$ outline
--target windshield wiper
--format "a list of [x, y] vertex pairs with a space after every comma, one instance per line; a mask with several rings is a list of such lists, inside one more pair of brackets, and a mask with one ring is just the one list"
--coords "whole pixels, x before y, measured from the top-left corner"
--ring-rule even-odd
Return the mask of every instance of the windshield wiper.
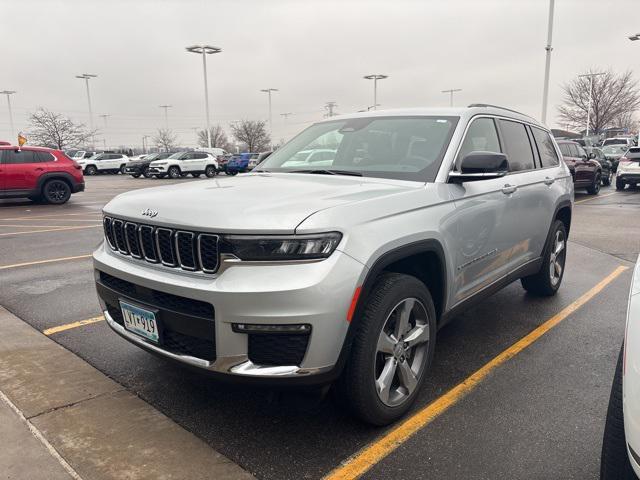
[[326, 169], [310, 169], [306, 170], [297, 170], [289, 172], [291, 173], [302, 173], [317, 174], [340, 175], [359, 176], [363, 176], [362, 172], [344, 170]]

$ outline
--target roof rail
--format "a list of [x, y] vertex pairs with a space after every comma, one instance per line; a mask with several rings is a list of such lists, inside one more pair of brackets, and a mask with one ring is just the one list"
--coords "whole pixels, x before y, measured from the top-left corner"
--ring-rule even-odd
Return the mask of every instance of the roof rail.
[[477, 107], [488, 107], [495, 108], [508, 111], [514, 113], [528, 117], [534, 119], [531, 116], [515, 110], [500, 106], [490, 104], [480, 103], [473, 103], [468, 105], [468, 108]]

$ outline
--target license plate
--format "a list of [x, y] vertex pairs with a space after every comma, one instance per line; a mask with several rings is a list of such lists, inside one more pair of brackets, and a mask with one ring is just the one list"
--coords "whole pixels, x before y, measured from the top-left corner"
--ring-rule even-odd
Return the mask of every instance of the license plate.
[[122, 311], [124, 321], [124, 325], [126, 329], [138, 335], [155, 342], [159, 342], [159, 335], [158, 328], [155, 316], [155, 312], [147, 310], [120, 300], [121, 311]]

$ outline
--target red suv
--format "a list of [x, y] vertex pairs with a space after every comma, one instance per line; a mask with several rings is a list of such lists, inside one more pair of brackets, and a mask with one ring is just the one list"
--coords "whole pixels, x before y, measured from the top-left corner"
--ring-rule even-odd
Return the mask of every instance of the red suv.
[[564, 160], [570, 171], [573, 178], [574, 188], [585, 188], [589, 194], [595, 195], [599, 194], [602, 177], [602, 168], [599, 162], [589, 157], [583, 147], [576, 142], [563, 140], [558, 140], [557, 143]]
[[84, 191], [85, 185], [81, 166], [66, 156], [65, 152], [46, 148], [30, 147], [0, 146], [0, 198], [27, 197], [35, 201], [42, 201], [54, 204], [62, 204], [68, 201], [72, 193]]

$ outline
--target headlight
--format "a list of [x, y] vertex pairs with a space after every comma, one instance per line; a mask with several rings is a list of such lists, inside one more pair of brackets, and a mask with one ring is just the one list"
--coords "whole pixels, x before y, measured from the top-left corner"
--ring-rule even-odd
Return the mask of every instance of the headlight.
[[167, 164], [169, 162], [153, 162], [149, 165], [152, 166], [162, 166]]
[[329, 257], [341, 240], [342, 235], [336, 232], [317, 234], [281, 236], [255, 236], [233, 235], [224, 236], [222, 240], [222, 250], [231, 253], [242, 260], [251, 261], [275, 261], [320, 259]]

